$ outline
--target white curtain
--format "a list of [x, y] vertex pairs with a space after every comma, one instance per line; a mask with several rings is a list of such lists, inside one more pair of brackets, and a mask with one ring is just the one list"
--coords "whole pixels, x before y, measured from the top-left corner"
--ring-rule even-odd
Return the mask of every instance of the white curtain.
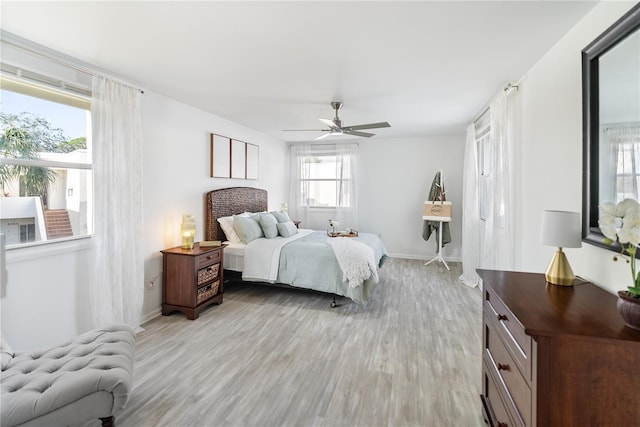
[[[291, 171], [290, 178], [289, 217], [298, 219], [311, 228], [315, 219], [316, 228], [328, 228], [328, 219], [335, 219], [339, 221], [341, 227], [349, 227], [353, 229], [358, 229], [358, 208], [356, 175], [357, 161], [357, 143], [342, 143], [338, 144], [292, 144], [290, 153]], [[332, 174], [336, 178], [335, 201], [336, 207], [332, 209], [323, 209], [324, 215], [312, 215], [313, 206], [313, 181], [308, 181], [318, 177], [312, 176], [312, 163], [308, 160], [315, 156], [324, 156], [335, 157], [335, 169]], [[318, 225], [321, 220], [323, 225]]]
[[307, 196], [310, 192], [310, 185], [309, 180], [310, 171], [301, 159], [311, 154], [311, 144], [297, 144], [290, 147], [290, 192], [288, 208], [289, 216], [293, 219], [300, 220], [305, 228], [310, 227], [311, 221], [309, 200]]
[[357, 160], [357, 151], [358, 145], [355, 143], [345, 143], [334, 146], [336, 157], [336, 175], [339, 179], [338, 200], [335, 217], [340, 223], [342, 228], [348, 227], [354, 229], [359, 229], [358, 218], [358, 207], [356, 178]]
[[125, 323], [134, 328], [139, 328], [143, 298], [144, 282], [142, 246], [143, 242], [142, 193], [142, 144], [140, 110], [140, 91], [103, 77], [95, 77], [93, 82], [92, 125], [93, 130], [95, 219], [93, 268], [90, 286], [92, 316], [96, 328], [112, 323]]
[[640, 125], [636, 123], [603, 125], [600, 131], [600, 182], [599, 186], [600, 190], [599, 202], [619, 202], [626, 198], [638, 199], [640, 195]]
[[513, 207], [514, 201], [513, 195], [514, 179], [512, 166], [514, 161], [513, 154], [513, 140], [517, 131], [514, 122], [515, 117], [507, 109], [513, 104], [508, 102], [509, 93], [502, 91], [490, 103], [491, 149], [491, 167], [488, 194], [487, 214], [484, 223], [484, 236], [479, 246], [479, 264], [480, 268], [501, 269], [513, 269], [515, 244], [514, 239], [513, 221], [514, 211]]
[[468, 126], [467, 131], [464, 160], [463, 185], [462, 235], [464, 236], [464, 243], [462, 249], [462, 274], [460, 277], [464, 284], [473, 287], [477, 286], [480, 281], [479, 277], [476, 272], [478, 265], [478, 245], [479, 215], [478, 194], [479, 190], [478, 175], [478, 153], [476, 139], [476, 127], [473, 123]]

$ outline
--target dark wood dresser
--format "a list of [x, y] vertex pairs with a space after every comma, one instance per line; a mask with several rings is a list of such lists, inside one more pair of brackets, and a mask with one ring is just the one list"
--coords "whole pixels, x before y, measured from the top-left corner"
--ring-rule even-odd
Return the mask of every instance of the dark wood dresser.
[[225, 245], [214, 247], [200, 247], [197, 242], [192, 250], [177, 247], [161, 251], [163, 255], [163, 291], [162, 314], [167, 315], [175, 311], [183, 312], [188, 319], [195, 320], [203, 309], [214, 303], [221, 304], [223, 299], [223, 258]]
[[493, 427], [522, 426], [640, 426], [640, 332], [625, 326], [616, 308], [616, 297], [596, 286], [578, 279], [572, 288], [547, 284], [543, 274], [484, 270], [477, 270], [484, 284], [483, 313], [483, 363], [482, 400], [485, 419]]

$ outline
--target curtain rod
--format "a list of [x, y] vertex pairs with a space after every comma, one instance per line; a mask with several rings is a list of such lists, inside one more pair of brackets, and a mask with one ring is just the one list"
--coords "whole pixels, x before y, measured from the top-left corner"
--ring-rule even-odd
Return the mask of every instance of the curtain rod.
[[[472, 123], [476, 123], [489, 108], [490, 106], [491, 100], [484, 104], [483, 106], [480, 110], [480, 112], [476, 115], [472, 121]], [[512, 89], [516, 89], [516, 91], [519, 91], [519, 86], [520, 80], [512, 84], [511, 82], [510, 82], [505, 85], [502, 90], [506, 93], [508, 94]]]
[[102, 77], [110, 79], [132, 88], [144, 94], [144, 90], [129, 82], [105, 72], [98, 71], [95, 66], [80, 61], [72, 57], [44, 46], [23, 38], [16, 35], [0, 29], [0, 41], [6, 44], [66, 67], [94, 77]]

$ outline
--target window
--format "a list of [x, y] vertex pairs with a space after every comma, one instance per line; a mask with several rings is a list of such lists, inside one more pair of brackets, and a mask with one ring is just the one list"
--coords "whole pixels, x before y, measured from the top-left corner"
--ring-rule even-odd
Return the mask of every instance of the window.
[[[92, 208], [92, 172], [90, 135], [90, 104], [88, 96], [54, 89], [44, 84], [33, 84], [35, 73], [31, 73], [31, 81], [15, 78], [4, 73], [0, 79], [1, 88], [0, 139], [0, 184], [2, 192], [0, 196], [0, 232], [6, 234], [6, 245], [21, 245], [36, 242], [46, 242], [91, 235], [93, 215]], [[3, 73], [7, 66], [3, 63]], [[47, 79], [40, 76], [40, 81]]]
[[320, 153], [300, 156], [301, 177], [300, 182], [301, 199], [304, 205], [311, 207], [324, 208], [350, 208], [351, 193], [351, 155]]
[[[601, 176], [608, 177], [602, 181], [612, 183], [611, 189], [601, 183], [600, 188], [601, 193], [600, 201], [612, 201], [617, 203], [627, 198], [638, 200], [640, 195], [640, 125], [636, 122], [602, 126], [600, 133], [600, 158], [605, 160], [601, 164]], [[609, 179], [608, 174], [614, 174], [616, 179]]]

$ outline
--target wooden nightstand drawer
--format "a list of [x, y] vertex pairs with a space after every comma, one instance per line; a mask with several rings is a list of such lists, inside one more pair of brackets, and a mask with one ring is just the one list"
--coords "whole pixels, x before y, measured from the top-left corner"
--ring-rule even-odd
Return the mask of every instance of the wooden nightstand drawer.
[[513, 415], [513, 419], [518, 421], [522, 425], [531, 425], [531, 390], [519, 369], [517, 369], [515, 362], [510, 353], [506, 348], [501, 338], [497, 333], [490, 319], [485, 318], [484, 344], [485, 350], [484, 359], [487, 367], [500, 384], [500, 388], [504, 390], [505, 405], [509, 408]]
[[494, 326], [496, 330], [502, 338], [506, 347], [508, 348], [515, 362], [528, 382], [531, 380], [531, 337], [526, 334], [524, 327], [491, 288], [486, 288], [485, 293], [484, 312]]
[[201, 287], [197, 289], [197, 293], [196, 304], [198, 305], [217, 295], [219, 290], [220, 281], [217, 281]]
[[220, 265], [219, 263], [211, 265], [206, 267], [199, 269], [197, 273], [197, 286], [200, 286], [212, 280], [217, 279], [219, 275]]
[[220, 251], [213, 251], [196, 257], [196, 264], [198, 268], [204, 267], [218, 262], [220, 261]]

